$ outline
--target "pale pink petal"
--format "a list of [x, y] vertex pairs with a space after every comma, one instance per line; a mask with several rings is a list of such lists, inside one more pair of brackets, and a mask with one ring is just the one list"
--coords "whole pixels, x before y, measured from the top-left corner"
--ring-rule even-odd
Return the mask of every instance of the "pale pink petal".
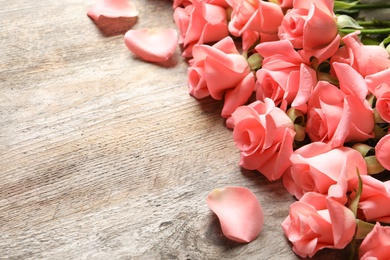
[[219, 218], [223, 234], [230, 239], [239, 242], [248, 243], [254, 240], [258, 236], [262, 229], [264, 221], [264, 215], [259, 202], [253, 192], [244, 187], [239, 187], [230, 186], [220, 189], [215, 189], [208, 194], [207, 199], [207, 203], [210, 208]]
[[101, 16], [110, 17], [108, 18], [127, 17], [134, 17], [138, 16], [139, 13], [136, 8], [132, 3], [127, 0], [102, 0], [88, 10], [87, 14], [91, 19], [96, 20]]
[[326, 200], [326, 195], [315, 192], [307, 192], [298, 200], [301, 202], [307, 203], [308, 204], [315, 208], [317, 211], [327, 209]]
[[284, 128], [285, 131], [283, 139], [278, 148], [279, 150], [273, 154], [273, 156], [262, 165], [257, 170], [267, 177], [267, 179], [271, 181], [279, 179], [291, 164], [289, 160], [290, 157], [293, 152], [293, 143], [295, 132], [288, 128]]
[[244, 105], [248, 100], [252, 94], [254, 90], [255, 81], [253, 73], [249, 73], [237, 87], [232, 89], [228, 89], [225, 94], [224, 99], [224, 105], [221, 113], [222, 117], [227, 118], [235, 111], [235, 109], [242, 105]]
[[129, 30], [125, 35], [124, 40], [127, 48], [135, 54], [139, 56], [143, 59], [147, 61], [154, 62], [160, 62], [167, 61], [173, 54], [177, 46], [177, 31], [173, 29], [158, 30], [146, 29], [142, 29], [138, 30]]
[[299, 85], [296, 96], [295, 97], [291, 105], [293, 107], [298, 109], [305, 113], [306, 113], [307, 109], [307, 101], [308, 101], [316, 83], [317, 78], [315, 70], [302, 63], [300, 68], [299, 81]]
[[134, 4], [126, 0], [101, 0], [97, 4], [91, 7], [87, 12], [87, 14], [94, 22], [99, 28], [104, 35], [109, 36], [122, 34], [129, 30], [137, 21], [139, 13]]
[[333, 236], [334, 244], [334, 248], [342, 249], [352, 240], [355, 233], [356, 227], [356, 219], [354, 213], [349, 209], [343, 205], [336, 201], [332, 199], [326, 199], [327, 205], [329, 211], [332, 224]]
[[332, 65], [340, 83], [340, 89], [347, 95], [353, 95], [357, 97], [362, 103], [368, 94], [368, 88], [366, 83], [362, 76], [350, 66], [347, 64], [334, 62]]

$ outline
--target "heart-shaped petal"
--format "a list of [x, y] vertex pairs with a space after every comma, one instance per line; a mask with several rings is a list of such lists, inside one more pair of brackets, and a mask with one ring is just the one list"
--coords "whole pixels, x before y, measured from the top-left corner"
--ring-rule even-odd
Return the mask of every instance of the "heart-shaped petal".
[[254, 240], [262, 230], [264, 221], [264, 214], [259, 202], [253, 192], [244, 187], [230, 186], [229, 186], [211, 191], [207, 197], [207, 203], [210, 208], [219, 218], [223, 234], [230, 239], [239, 242], [248, 243]]
[[172, 56], [175, 51], [178, 41], [178, 35], [176, 29], [171, 29], [158, 30], [150, 29], [130, 30], [126, 33], [124, 38], [125, 44], [130, 51], [139, 56], [143, 59], [150, 62], [161, 62], [166, 61]]
[[132, 28], [132, 27], [137, 21], [139, 13], [134, 4], [133, 4], [127, 0], [102, 0], [88, 10], [87, 14], [93, 21], [105, 36], [111, 36], [116, 35], [123, 34]]

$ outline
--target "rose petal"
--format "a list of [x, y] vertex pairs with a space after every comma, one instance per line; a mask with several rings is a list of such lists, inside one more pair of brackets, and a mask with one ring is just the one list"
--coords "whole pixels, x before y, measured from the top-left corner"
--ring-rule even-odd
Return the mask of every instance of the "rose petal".
[[110, 17], [108, 18], [129, 17], [134, 17], [138, 16], [139, 13], [136, 8], [132, 3], [127, 0], [102, 0], [88, 10], [87, 14], [91, 19], [96, 20], [101, 16]]
[[262, 229], [264, 221], [264, 215], [261, 207], [255, 195], [248, 189], [244, 187], [239, 187], [230, 186], [219, 189], [215, 189], [208, 194], [207, 199], [207, 203], [210, 208], [218, 217], [220, 221], [223, 234], [230, 239], [239, 242], [248, 243], [254, 240], [258, 236]]
[[146, 29], [142, 29], [138, 30], [130, 30], [125, 34], [124, 39], [127, 48], [135, 54], [139, 56], [143, 59], [147, 61], [154, 62], [160, 62], [167, 61], [173, 54], [176, 48], [178, 39], [177, 38], [177, 31], [173, 29], [158, 30]]
[[329, 211], [332, 224], [334, 248], [342, 249], [351, 241], [355, 233], [356, 229], [356, 219], [352, 211], [339, 202], [329, 198], [326, 200], [327, 206]]
[[137, 17], [139, 13], [134, 4], [133, 4], [127, 0], [102, 0], [88, 10], [87, 14], [94, 22], [99, 28], [104, 35], [109, 36], [117, 35], [122, 34], [129, 30], [137, 21]]

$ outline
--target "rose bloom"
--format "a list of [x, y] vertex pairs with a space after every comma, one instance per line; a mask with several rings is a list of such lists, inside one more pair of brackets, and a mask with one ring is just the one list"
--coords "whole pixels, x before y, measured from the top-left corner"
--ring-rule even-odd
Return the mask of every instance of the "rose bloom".
[[275, 180], [281, 177], [284, 171], [289, 167], [290, 163], [289, 158], [293, 151], [292, 148], [293, 140], [295, 135], [293, 122], [282, 110], [275, 106], [274, 102], [270, 99], [265, 99], [265, 102], [257, 101], [247, 106], [242, 106], [236, 109], [227, 121], [227, 126], [233, 128], [233, 136], [235, 144], [239, 148], [241, 156], [240, 162], [240, 166], [246, 169], [253, 170], [257, 170], [264, 175], [270, 180]]
[[338, 34], [338, 30], [333, 9], [333, 0], [295, 0], [293, 3], [293, 8], [288, 11], [284, 17], [278, 33], [280, 39], [291, 41], [295, 49], [319, 49], [330, 44]]
[[220, 6], [206, 3], [202, 1], [197, 0], [192, 2], [194, 3], [186, 6], [184, 8], [180, 7], [175, 8], [173, 16], [176, 24], [180, 32], [179, 44], [183, 44], [184, 51], [182, 53], [183, 56], [188, 57], [192, 57], [192, 47], [196, 44], [215, 42], [220, 40], [228, 35], [228, 27], [226, 13], [225, 9]]
[[346, 63], [353, 67], [357, 71], [364, 77], [368, 76], [381, 71], [390, 67], [390, 61], [388, 52], [382, 47], [378, 45], [364, 45], [360, 40], [358, 36], [360, 33], [360, 31], [356, 31], [349, 34], [342, 38], [342, 40], [345, 45], [339, 49], [336, 53], [331, 59], [331, 63], [336, 62], [341, 62]]
[[314, 89], [308, 101], [308, 117], [306, 127], [306, 132], [312, 141], [319, 141], [329, 143], [334, 147], [341, 146], [345, 142], [353, 141], [357, 142], [364, 141], [374, 136], [374, 120], [373, 111], [370, 105], [366, 99], [368, 92], [367, 85], [361, 75], [348, 65], [341, 63], [334, 63], [333, 66], [338, 77], [340, 86], [339, 88], [325, 81], [319, 81], [317, 85]]
[[228, 26], [231, 34], [235, 36], [240, 36], [246, 31], [252, 31], [260, 33], [271, 34], [276, 34], [283, 18], [283, 13], [281, 7], [277, 4], [271, 2], [267, 2], [260, 0], [227, 0], [228, 4], [232, 7], [231, 19]]
[[305, 113], [307, 105], [306, 104], [309, 95], [314, 87], [316, 80], [316, 74], [314, 70], [302, 63], [299, 69], [297, 70], [291, 68], [289, 69], [279, 70], [273, 71], [262, 68], [256, 72], [256, 76], [257, 80], [255, 85], [256, 97], [259, 100], [263, 100], [266, 98], [271, 98], [282, 110], [286, 111], [289, 105], [300, 110], [301, 112]]
[[193, 59], [189, 60], [188, 77], [188, 81], [189, 93], [196, 98], [203, 98], [209, 95], [213, 98], [219, 100], [225, 99], [225, 103], [222, 112], [222, 116], [227, 117], [239, 106], [247, 102], [253, 92], [255, 82], [247, 61], [237, 50], [235, 45], [231, 37], [226, 37], [212, 46], [206, 45], [195, 45], [193, 49]]
[[375, 95], [376, 99], [377, 99], [375, 107], [381, 118], [390, 124], [390, 69], [387, 69], [371, 75], [370, 75], [365, 78], [368, 88], [371, 93]]
[[293, 245], [293, 251], [298, 255], [302, 257], [311, 257], [319, 250], [326, 248], [342, 249], [352, 240], [355, 233], [356, 225], [356, 220], [353, 212], [343, 205], [331, 198], [321, 194], [311, 192], [305, 194], [300, 201], [291, 204], [288, 217], [282, 222], [282, 227], [286, 236]]
[[388, 134], [381, 138], [375, 147], [375, 155], [380, 164], [385, 168], [385, 169], [390, 170], [390, 135], [388, 132]]
[[312, 89], [313, 89], [316, 82], [316, 75], [315, 71], [303, 63], [303, 59], [293, 47], [290, 41], [282, 40], [277, 42], [267, 42], [258, 44], [255, 49], [263, 58], [262, 68], [256, 72], [256, 77], [257, 79], [255, 88], [256, 94], [256, 98], [259, 100], [263, 100], [266, 98], [271, 98], [277, 106], [280, 106], [282, 110], [286, 110], [288, 105], [294, 104], [292, 106], [304, 112], [306, 111], [306, 104]]
[[386, 259], [390, 259], [390, 226], [381, 226], [379, 222], [377, 222], [374, 227], [372, 231], [367, 235], [361, 244], [359, 248], [359, 259], [361, 260]]
[[306, 192], [314, 192], [326, 194], [331, 186], [337, 184], [341, 186], [344, 190], [344, 195], [347, 191], [349, 182], [358, 178], [357, 169], [361, 175], [367, 175], [367, 168], [365, 160], [358, 151], [348, 147], [344, 147], [332, 148], [331, 145], [320, 142], [313, 142], [294, 151], [290, 158], [291, 165], [286, 171], [283, 176], [283, 183], [288, 192], [289, 192], [299, 200]]

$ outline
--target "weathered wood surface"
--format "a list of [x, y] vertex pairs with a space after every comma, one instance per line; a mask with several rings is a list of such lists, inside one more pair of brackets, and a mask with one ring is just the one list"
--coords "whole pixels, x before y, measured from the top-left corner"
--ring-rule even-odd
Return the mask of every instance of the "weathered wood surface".
[[[159, 65], [143, 62], [130, 53], [123, 44], [123, 36], [104, 37], [85, 13], [95, 1], [70, 0], [66, 1], [49, 0], [39, 1], [22, 0], [8, 1], [1, 0], [0, 21], [0, 259], [297, 259], [279, 226], [288, 213], [288, 205], [295, 200], [284, 190], [281, 182], [269, 182], [255, 173], [241, 170], [238, 165], [239, 154], [232, 141], [231, 131], [227, 130], [220, 115], [221, 104], [210, 99], [198, 101], [188, 95], [186, 83], [186, 64], [181, 57], [179, 48], [171, 61]], [[206, 196], [212, 189], [227, 185], [241, 185], [253, 190], [264, 208], [266, 219], [262, 233], [253, 243], [243, 245], [229, 241], [222, 236], [218, 220], [205, 203]], [[154, 27], [166, 28], [174, 26], [170, 0], [134, 0], [140, 11], [139, 21], [133, 28]], [[329, 253], [336, 259], [344, 259], [340, 252], [328, 250], [316, 255], [317, 259], [329, 259]]]

